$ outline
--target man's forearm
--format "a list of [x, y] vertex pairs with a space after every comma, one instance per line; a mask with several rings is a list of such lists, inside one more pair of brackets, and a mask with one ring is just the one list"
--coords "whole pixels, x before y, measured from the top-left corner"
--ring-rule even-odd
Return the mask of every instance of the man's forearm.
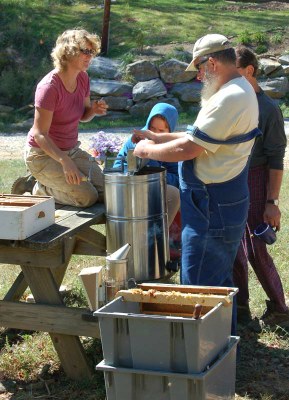
[[177, 139], [182, 138], [186, 135], [186, 132], [174, 132], [170, 133], [161, 133], [155, 134], [154, 140], [156, 144], [166, 143]]
[[269, 171], [269, 180], [267, 190], [267, 199], [278, 199], [279, 197], [282, 182], [283, 174], [283, 170], [271, 169]]
[[204, 151], [204, 148], [194, 143], [185, 137], [182, 137], [165, 143], [157, 144], [149, 140], [143, 140], [139, 142], [135, 149], [134, 154], [142, 158], [148, 158], [153, 159], [158, 161], [175, 162], [187, 160], [192, 159], [196, 157]]

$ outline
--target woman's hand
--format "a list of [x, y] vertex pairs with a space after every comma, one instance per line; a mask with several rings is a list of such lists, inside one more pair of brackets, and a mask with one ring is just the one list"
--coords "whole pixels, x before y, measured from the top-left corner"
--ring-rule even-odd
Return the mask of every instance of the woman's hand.
[[107, 112], [108, 107], [107, 103], [103, 100], [99, 100], [99, 101], [94, 100], [93, 102], [92, 100], [91, 106], [92, 110], [95, 115], [105, 115]]
[[153, 132], [149, 130], [140, 130], [134, 129], [132, 139], [131, 139], [133, 143], [137, 143], [144, 139], [149, 139], [154, 141], [155, 143], [156, 138], [156, 134]]
[[62, 166], [66, 181], [69, 184], [75, 184], [79, 185], [81, 183], [83, 175], [78, 169], [75, 163], [68, 157], [64, 157], [59, 160]]

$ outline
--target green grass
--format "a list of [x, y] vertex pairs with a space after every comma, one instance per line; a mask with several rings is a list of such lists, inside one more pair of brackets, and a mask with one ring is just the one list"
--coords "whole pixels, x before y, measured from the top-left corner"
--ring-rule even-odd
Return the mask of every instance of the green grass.
[[[108, 57], [116, 57], [131, 61], [146, 46], [174, 44], [177, 50], [185, 43], [193, 43], [201, 36], [209, 32], [220, 32], [231, 38], [235, 44], [249, 42], [254, 45], [259, 45], [259, 51], [264, 50], [264, 43], [275, 42], [288, 35], [288, 14], [278, 10], [256, 10], [243, 7], [247, 2], [230, 3], [224, 0], [201, 0], [197, 1], [183, 0], [176, 2], [169, 0], [119, 0], [111, 4], [109, 47]], [[51, 0], [38, 1], [34, 0], [2, 0], [0, 4], [0, 70], [1, 78], [0, 85], [1, 103], [13, 106], [15, 110], [33, 102], [35, 86], [38, 80], [51, 69], [50, 53], [58, 35], [66, 29], [80, 27], [102, 35], [103, 9], [98, 7], [100, 3], [95, 1]], [[8, 117], [11, 122], [21, 119], [21, 115], [14, 113]], [[237, 12], [236, 6], [240, 6]], [[7, 125], [10, 121], [4, 121]]]
[[26, 167], [23, 160], [20, 159], [18, 160], [9, 161], [5, 160], [0, 160], [0, 172], [1, 170], [0, 179], [0, 193], [11, 193], [11, 188], [14, 181], [20, 176], [22, 176], [26, 174]]
[[[282, 214], [281, 229], [277, 236], [278, 240], [271, 246], [268, 246], [269, 252], [273, 258], [278, 270], [282, 276], [282, 282], [284, 290], [287, 295], [289, 301], [289, 280], [288, 257], [288, 251], [289, 247], [288, 243], [289, 235], [289, 208], [287, 199], [289, 194], [289, 171], [286, 171], [284, 175], [280, 197], [281, 201], [280, 209]], [[255, 294], [251, 299], [251, 303], [254, 311], [257, 316], [260, 316], [264, 310], [266, 296], [251, 267], [249, 271], [250, 275], [250, 293]]]
[[[289, 342], [289, 329], [285, 330], [277, 326], [275, 330], [263, 329], [261, 333], [257, 333], [248, 331], [241, 331], [241, 340], [240, 345], [241, 355], [241, 359], [238, 365], [237, 372], [236, 391], [238, 395], [235, 400], [288, 400], [288, 378], [289, 366], [288, 362]], [[289, 301], [289, 281], [288, 258], [289, 222], [289, 209], [288, 205], [289, 185], [289, 170], [285, 171], [280, 195], [281, 203], [280, 207], [282, 214], [281, 230], [277, 235], [277, 240], [272, 246], [268, 246], [269, 252], [273, 258], [281, 279], [285, 294]], [[265, 309], [265, 300], [267, 297], [251, 267], [249, 270], [249, 280], [250, 306], [253, 316], [260, 317]], [[278, 379], [278, 386], [276, 383]]]

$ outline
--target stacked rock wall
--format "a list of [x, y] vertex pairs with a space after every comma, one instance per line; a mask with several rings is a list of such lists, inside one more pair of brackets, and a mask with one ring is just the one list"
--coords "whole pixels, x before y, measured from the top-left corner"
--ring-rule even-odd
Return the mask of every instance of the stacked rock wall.
[[[156, 103], [165, 102], [175, 106], [180, 111], [195, 112], [199, 110], [202, 83], [196, 80], [196, 72], [185, 72], [188, 63], [173, 58], [162, 63], [145, 60], [135, 62], [124, 67], [120, 61], [102, 57], [98, 57], [93, 60], [88, 72], [91, 84], [91, 99], [104, 98], [110, 108], [105, 118], [131, 118], [131, 116], [145, 118]], [[259, 84], [264, 91], [277, 102], [289, 96], [289, 54], [284, 54], [277, 58], [259, 58], [259, 73], [258, 78]], [[34, 107], [30, 104], [17, 111], [27, 111], [28, 120], [10, 125], [18, 129], [30, 129], [33, 123]], [[6, 115], [14, 111], [13, 107], [0, 104], [0, 115]]]
[[[191, 109], [196, 110], [199, 106], [202, 83], [196, 80], [196, 72], [185, 72], [188, 63], [175, 59], [171, 59], [159, 64], [146, 60], [135, 62], [124, 67], [121, 62], [101, 57], [96, 57], [88, 71], [91, 81], [91, 99], [104, 98], [108, 104], [109, 108], [108, 117], [123, 117], [128, 116], [145, 117], [153, 106], [159, 102], [166, 102], [173, 105], [180, 111]], [[259, 59], [259, 71], [258, 80], [261, 87], [268, 95], [278, 101], [286, 96], [289, 92], [289, 55], [282, 55], [278, 59], [264, 58]]]

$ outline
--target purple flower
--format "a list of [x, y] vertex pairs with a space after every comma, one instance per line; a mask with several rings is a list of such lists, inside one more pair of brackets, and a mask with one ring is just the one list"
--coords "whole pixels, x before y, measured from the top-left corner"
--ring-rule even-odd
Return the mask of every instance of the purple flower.
[[100, 131], [95, 134], [89, 139], [91, 143], [89, 148], [92, 150], [94, 155], [103, 157], [104, 156], [108, 156], [117, 155], [124, 141], [124, 138], [116, 134], [112, 134], [106, 133], [102, 131]]

